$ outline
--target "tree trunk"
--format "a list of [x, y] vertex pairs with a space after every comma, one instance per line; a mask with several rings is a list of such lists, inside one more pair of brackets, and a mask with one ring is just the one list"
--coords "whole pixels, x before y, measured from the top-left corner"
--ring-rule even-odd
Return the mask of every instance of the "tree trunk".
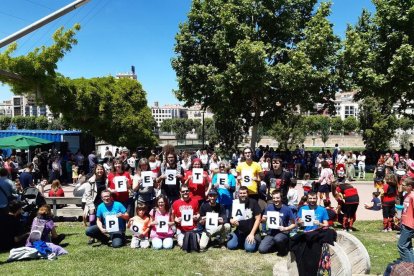
[[258, 128], [258, 124], [256, 124], [252, 126], [252, 131], [250, 147], [254, 150], [256, 149], [256, 143], [258, 142], [257, 140]]

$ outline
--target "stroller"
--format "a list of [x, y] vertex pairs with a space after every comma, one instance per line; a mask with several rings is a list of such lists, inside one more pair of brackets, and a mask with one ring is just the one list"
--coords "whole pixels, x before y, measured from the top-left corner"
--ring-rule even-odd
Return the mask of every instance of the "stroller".
[[23, 212], [22, 216], [23, 224], [25, 228], [30, 229], [33, 220], [36, 216], [38, 210], [41, 206], [46, 204], [45, 198], [43, 196], [37, 188], [33, 187], [28, 187], [30, 188], [25, 189], [20, 199], [22, 206]]

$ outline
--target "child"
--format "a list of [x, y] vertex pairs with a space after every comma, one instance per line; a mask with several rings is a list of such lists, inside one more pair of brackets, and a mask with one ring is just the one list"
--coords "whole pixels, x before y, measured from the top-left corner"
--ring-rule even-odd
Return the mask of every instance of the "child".
[[131, 248], [148, 248], [150, 244], [149, 243], [149, 237], [148, 239], [149, 234], [150, 218], [146, 215], [147, 207], [144, 203], [138, 203], [136, 210], [137, 215], [132, 218], [128, 221], [127, 227], [133, 231], [133, 236], [131, 242]]
[[331, 205], [331, 201], [328, 199], [324, 199], [323, 202], [324, 206], [327, 211], [328, 215], [328, 224], [331, 228], [332, 227], [334, 226], [334, 222], [337, 221], [337, 214], [335, 210]]
[[307, 196], [307, 195], [312, 189], [312, 181], [310, 179], [310, 175], [309, 173], [305, 173], [304, 175], [304, 179], [302, 183], [302, 186], [304, 191], [304, 195]]
[[78, 171], [79, 167], [74, 163], [72, 165], [72, 182], [73, 184], [77, 183], [78, 179]]
[[381, 210], [381, 200], [379, 198], [380, 193], [378, 192], [373, 192], [372, 195], [373, 197], [370, 203], [365, 203], [364, 206], [367, 209], [377, 211]]
[[395, 205], [397, 188], [396, 187], [396, 177], [392, 174], [387, 174], [385, 177], [385, 183], [382, 188], [381, 193], [381, 201], [383, 213], [383, 232], [391, 232], [392, 230], [394, 214], [395, 214]]
[[26, 246], [33, 247], [35, 243], [41, 241], [46, 242], [49, 248], [51, 248], [53, 253], [57, 254], [55, 255], [67, 254], [67, 251], [57, 245], [65, 238], [65, 235], [63, 234], [58, 235], [56, 231], [56, 227], [52, 219], [51, 209], [49, 205], [44, 205], [39, 208], [37, 216], [33, 221], [28, 239], [27, 238]]
[[300, 208], [301, 207], [305, 205], [307, 205], [307, 196], [302, 196], [302, 197], [299, 203], [298, 204], [298, 211]]
[[297, 184], [297, 180], [295, 179], [291, 179], [291, 184], [290, 182], [289, 189], [287, 195], [288, 202], [288, 206], [292, 211], [294, 215], [297, 213], [298, 197], [298, 192], [295, 188]]

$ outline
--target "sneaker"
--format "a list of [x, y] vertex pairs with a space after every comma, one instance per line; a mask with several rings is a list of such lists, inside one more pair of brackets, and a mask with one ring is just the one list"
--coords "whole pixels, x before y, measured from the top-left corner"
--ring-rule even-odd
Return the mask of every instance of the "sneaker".
[[392, 228], [388, 228], [388, 232], [392, 232], [393, 231]]
[[89, 239], [88, 243], [86, 244], [91, 245], [94, 243], [95, 243], [95, 239], [94, 238], [90, 238], [92, 239]]
[[388, 232], [388, 229], [383, 229], [382, 232]]
[[353, 230], [352, 229], [348, 229], [348, 232], [353, 232]]

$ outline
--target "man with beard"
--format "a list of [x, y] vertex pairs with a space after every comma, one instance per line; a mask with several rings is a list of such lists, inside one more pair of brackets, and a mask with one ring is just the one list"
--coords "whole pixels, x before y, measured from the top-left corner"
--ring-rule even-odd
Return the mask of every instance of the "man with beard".
[[260, 244], [259, 251], [261, 254], [270, 252], [274, 248], [276, 249], [279, 255], [283, 256], [287, 254], [289, 247], [289, 235], [288, 233], [296, 227], [295, 218], [290, 208], [282, 203], [281, 198], [281, 194], [279, 190], [273, 190], [272, 195], [273, 203], [268, 205], [265, 210], [262, 218], [262, 222], [266, 222], [268, 217], [268, 212], [276, 212], [276, 214], [279, 214], [279, 224], [277, 229], [269, 229], [267, 234], [264, 238]]
[[282, 203], [288, 206], [288, 199], [287, 197], [289, 186], [291, 182], [291, 176], [290, 172], [283, 170], [282, 163], [282, 159], [278, 158], [274, 158], [271, 162], [271, 168], [266, 174], [264, 180], [266, 184], [266, 187], [261, 186], [260, 193], [262, 197], [263, 193], [266, 197], [266, 191], [264, 190], [268, 190], [271, 188], [279, 189], [281, 193]]
[[248, 188], [244, 186], [241, 186], [238, 192], [239, 196], [239, 204], [244, 205], [244, 214], [241, 214], [243, 218], [242, 221], [234, 216], [230, 219], [230, 222], [233, 227], [238, 227], [230, 234], [230, 238], [227, 244], [227, 249], [233, 250], [239, 248], [244, 248], [248, 252], [254, 252], [261, 240], [260, 236], [258, 232], [259, 227], [261, 219], [261, 210], [256, 200], [249, 198]]
[[[161, 165], [160, 175], [156, 180], [157, 183], [160, 183], [160, 188], [163, 194], [167, 196], [170, 206], [180, 197], [179, 188], [180, 188], [180, 184], [183, 178], [183, 171], [180, 165], [177, 161], [177, 155], [173, 152], [168, 152], [166, 155], [166, 162]], [[170, 178], [175, 179], [175, 184], [166, 184], [167, 177]], [[171, 170], [175, 170], [175, 175], [167, 175], [167, 172]]]
[[328, 214], [325, 208], [316, 204], [317, 202], [317, 194], [311, 191], [308, 195], [308, 201], [307, 199], [308, 204], [300, 208], [298, 214], [298, 223], [303, 226], [304, 222], [304, 221], [302, 217], [302, 214], [304, 210], [313, 210], [314, 212], [314, 216], [313, 225], [311, 226], [305, 226], [304, 231], [307, 232], [315, 230], [319, 228], [326, 227], [328, 226], [328, 221], [329, 219]]

